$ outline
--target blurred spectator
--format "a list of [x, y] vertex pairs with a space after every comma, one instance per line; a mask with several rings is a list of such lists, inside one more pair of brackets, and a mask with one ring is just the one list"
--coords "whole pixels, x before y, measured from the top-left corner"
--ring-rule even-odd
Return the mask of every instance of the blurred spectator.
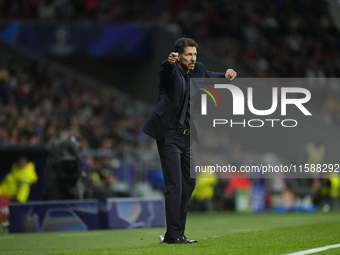
[[119, 196], [121, 196], [121, 194], [116, 194], [115, 191], [115, 184], [119, 183], [118, 182], [118, 179], [113, 175], [111, 170], [110, 169], [110, 164], [109, 159], [102, 158], [98, 158], [93, 161], [93, 164], [91, 164], [92, 171], [92, 178], [94, 187], [94, 193], [93, 197], [100, 198]]
[[35, 171], [35, 166], [33, 162], [29, 162], [27, 156], [20, 156], [17, 162], [12, 165], [10, 173], [8, 173], [4, 179], [0, 184], [0, 195], [4, 196], [8, 196], [12, 201], [16, 201], [24, 203], [28, 200], [30, 192], [30, 188], [32, 184], [37, 183], [38, 177]]
[[340, 177], [338, 173], [332, 172], [325, 178], [319, 179], [317, 183], [315, 183], [314, 187], [313, 187], [315, 191], [313, 199], [313, 203], [316, 205], [320, 206], [322, 210], [326, 212], [330, 210], [331, 209], [338, 209], [339, 207], [339, 203], [338, 201], [340, 189]]
[[54, 19], [56, 16], [56, 5], [53, 0], [43, 0], [41, 1], [40, 2], [39, 8], [38, 15], [39, 13], [39, 18], [44, 19]]
[[0, 194], [0, 222], [4, 232], [6, 232], [8, 231], [9, 223], [9, 208], [10, 198], [7, 196], [1, 196]]
[[189, 202], [189, 209], [193, 211], [204, 211], [211, 212], [215, 210], [215, 207], [213, 199], [214, 195], [214, 186], [218, 183], [218, 179], [216, 174], [215, 173], [205, 172], [200, 172], [197, 177], [196, 181], [196, 185]]
[[216, 198], [218, 202], [218, 207], [223, 209], [224, 210], [230, 210], [234, 211], [236, 208], [236, 199], [237, 191], [245, 190], [248, 191], [251, 189], [252, 185], [251, 179], [247, 178], [241, 174], [235, 173], [227, 175], [231, 177], [226, 180], [225, 179], [221, 179], [221, 183], [223, 186], [223, 193], [219, 193], [220, 197]]
[[318, 140], [307, 144], [305, 154], [304, 160], [304, 164], [309, 164], [310, 167], [312, 164], [316, 167], [319, 163], [319, 165], [324, 163], [325, 161], [325, 147], [322, 141], [320, 140]]

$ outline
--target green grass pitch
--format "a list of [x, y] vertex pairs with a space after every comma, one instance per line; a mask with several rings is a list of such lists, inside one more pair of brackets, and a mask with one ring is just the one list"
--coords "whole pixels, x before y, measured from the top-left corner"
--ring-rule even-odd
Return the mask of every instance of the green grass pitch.
[[[326, 213], [319, 212], [309, 213], [295, 213], [273, 214], [269, 213], [255, 214], [234, 214], [230, 213], [192, 214], [188, 215], [186, 235], [191, 239], [199, 240], [199, 244], [186, 245], [182, 244], [178, 245], [158, 244], [158, 236], [164, 234], [165, 228], [108, 230], [68, 232], [9, 234], [0, 234], [0, 255], [43, 255], [52, 254], [79, 255], [144, 254], [235, 254], [239, 255], [260, 254], [285, 254], [340, 243], [340, 211], [334, 211]], [[340, 254], [340, 247], [317, 253], [321, 255]]]

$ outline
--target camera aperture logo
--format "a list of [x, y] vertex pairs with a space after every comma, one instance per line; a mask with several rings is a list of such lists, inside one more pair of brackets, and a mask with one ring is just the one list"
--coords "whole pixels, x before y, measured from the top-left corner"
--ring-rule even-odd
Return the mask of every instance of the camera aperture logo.
[[[310, 91], [304, 88], [296, 87], [281, 87], [280, 95], [277, 86], [272, 88], [272, 104], [269, 109], [261, 110], [255, 108], [253, 101], [253, 87], [247, 87], [247, 102], [248, 110], [253, 114], [259, 116], [268, 116], [274, 113], [278, 107], [278, 98], [280, 96], [281, 102], [280, 106], [281, 110], [281, 116], [287, 116], [287, 105], [295, 105], [304, 115], [308, 116], [312, 115], [303, 104], [307, 103], [311, 99], [311, 95]], [[268, 122], [273, 128], [278, 121], [282, 127], [295, 127], [299, 124], [296, 119], [283, 119], [283, 120], [275, 118], [257, 119], [250, 119], [248, 120], [244, 119], [240, 122], [232, 119], [224, 119], [213, 119], [213, 127], [220, 125], [224, 125], [229, 124], [231, 128], [235, 126], [252, 127], [263, 127]], [[230, 91], [232, 96], [232, 111], [233, 115], [245, 115], [245, 97], [243, 91], [237, 86], [230, 84], [214, 84], [214, 87], [200, 82], [203, 85], [210, 89], [216, 95], [223, 107], [221, 98], [216, 89], [226, 89]], [[207, 95], [208, 94], [213, 100], [216, 107], [217, 104], [215, 99], [211, 92], [204, 88], [199, 88], [207, 93], [207, 94], [201, 94], [201, 115], [207, 115]], [[290, 98], [288, 97], [293, 94], [297, 94], [304, 95], [304, 97], [296, 98]]]

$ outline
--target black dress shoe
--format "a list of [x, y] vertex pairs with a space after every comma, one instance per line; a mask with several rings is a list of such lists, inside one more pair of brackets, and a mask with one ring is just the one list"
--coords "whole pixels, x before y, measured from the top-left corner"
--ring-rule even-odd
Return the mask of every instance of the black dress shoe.
[[194, 240], [189, 240], [184, 234], [183, 239], [189, 244], [198, 243], [198, 241]]
[[183, 238], [185, 237], [179, 237], [172, 239], [166, 238], [165, 237], [163, 242], [169, 244], [188, 244], [188, 242]]

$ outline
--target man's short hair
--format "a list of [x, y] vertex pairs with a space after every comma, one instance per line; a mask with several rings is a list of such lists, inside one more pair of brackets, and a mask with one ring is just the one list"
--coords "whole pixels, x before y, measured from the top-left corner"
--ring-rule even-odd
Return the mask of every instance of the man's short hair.
[[27, 161], [29, 160], [27, 155], [21, 155], [18, 157], [18, 161], [22, 160]]
[[184, 53], [186, 47], [198, 47], [198, 45], [193, 39], [189, 38], [183, 38], [185, 37], [178, 39], [175, 43], [175, 52], [178, 52], [180, 54]]

